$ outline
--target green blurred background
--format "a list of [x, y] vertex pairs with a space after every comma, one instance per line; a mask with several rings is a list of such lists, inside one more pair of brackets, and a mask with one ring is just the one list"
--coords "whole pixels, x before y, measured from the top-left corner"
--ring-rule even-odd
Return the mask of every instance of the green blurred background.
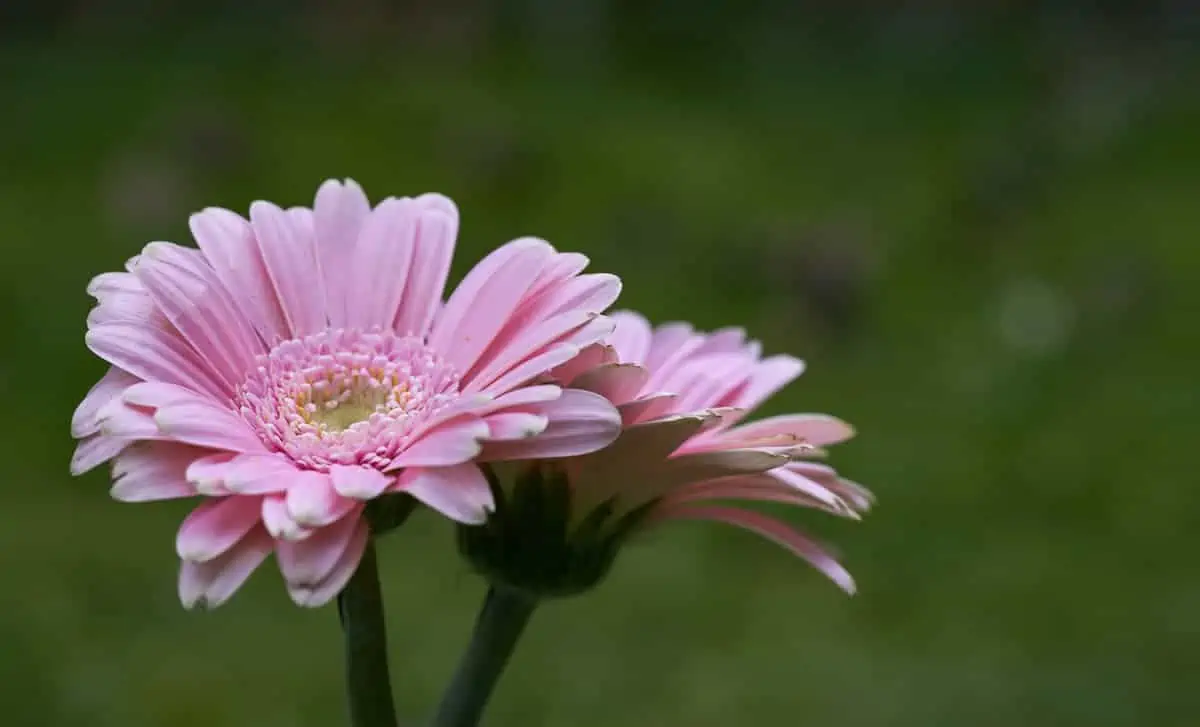
[[[456, 198], [464, 215], [456, 274], [495, 244], [535, 233], [625, 278], [624, 306], [709, 327], [742, 323], [771, 350], [807, 358], [810, 371], [766, 409], [831, 411], [857, 424], [861, 437], [836, 451], [834, 464], [878, 493], [879, 507], [861, 524], [791, 512], [793, 519], [840, 546], [862, 589], [852, 600], [783, 552], [735, 530], [681, 524], [629, 549], [597, 593], [540, 610], [494, 700], [488, 724], [657, 727], [665, 725], [1194, 726], [1200, 712], [1200, 582], [1195, 569], [1200, 500], [1189, 448], [1197, 445], [1196, 312], [1200, 310], [1200, 17], [1188, 2], [919, 3], [903, 10], [787, 2], [509, 0], [193, 3], [126, 0], [7, 1], [0, 9], [0, 240], [3, 248], [0, 452], [6, 469], [0, 497], [0, 724], [104, 727], [345, 724], [336, 613], [293, 608], [273, 568], [265, 566], [230, 604], [212, 613], [185, 613], [176, 602], [173, 536], [183, 505], [121, 505], [107, 499], [107, 472], [69, 478], [69, 412], [104, 367], [82, 345], [89, 277], [118, 267], [151, 239], [187, 240], [186, 214], [212, 204], [244, 211], [255, 198], [307, 205], [321, 179], [352, 175], [375, 197], [437, 190]], [[425, 515], [381, 543], [398, 702], [412, 716], [432, 706], [464, 644], [483, 587], [455, 557], [447, 524]]]

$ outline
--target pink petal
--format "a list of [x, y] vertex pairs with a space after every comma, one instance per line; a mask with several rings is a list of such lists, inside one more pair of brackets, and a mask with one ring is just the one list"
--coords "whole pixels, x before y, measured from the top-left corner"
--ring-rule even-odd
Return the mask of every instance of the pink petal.
[[660, 325], [653, 332], [649, 349], [644, 362], [645, 367], [652, 371], [670, 374], [674, 365], [683, 360], [703, 344], [704, 338], [696, 334], [689, 324], [677, 322]]
[[707, 334], [703, 343], [693, 352], [692, 356], [699, 356], [714, 353], [742, 353], [745, 345], [745, 330], [737, 327], [727, 327]]
[[488, 513], [494, 508], [494, 501], [486, 478], [475, 463], [465, 463], [450, 467], [428, 468], [409, 468], [401, 474], [394, 489], [409, 494], [433, 509], [458, 522], [469, 524], [479, 524], [485, 521]]
[[536, 323], [518, 332], [508, 340], [497, 340], [481, 358], [479, 363], [484, 364], [481, 370], [469, 373], [465, 378], [465, 391], [480, 391], [497, 378], [568, 334], [580, 328], [593, 319], [595, 314], [583, 311], [571, 311]]
[[791, 414], [772, 417], [741, 425], [727, 432], [723, 437], [730, 440], [747, 441], [779, 435], [788, 435], [815, 446], [824, 446], [836, 444], [852, 438], [855, 433], [853, 427], [841, 420], [824, 414]]
[[762, 450], [749, 449], [711, 451], [676, 455], [670, 459], [668, 465], [671, 480], [678, 482], [698, 481], [742, 474], [750, 474], [768, 471], [788, 463], [788, 456]]
[[173, 394], [187, 394], [187, 397], [171, 398], [164, 396], [154, 414], [154, 420], [160, 431], [174, 440], [195, 445], [244, 453], [266, 453], [265, 447], [243, 418], [228, 409], [204, 397], [177, 388]]
[[679, 394], [677, 405], [680, 410], [687, 411], [719, 406], [726, 401], [727, 395], [747, 380], [754, 365], [754, 360], [742, 353], [723, 353], [690, 358], [687, 362], [679, 366], [672, 375], [665, 377], [658, 386], [663, 390]]
[[563, 389], [557, 385], [549, 384], [522, 387], [497, 396], [486, 403], [470, 409], [470, 413], [480, 415], [499, 411], [513, 407], [523, 407], [544, 402], [553, 401], [561, 397]]
[[331, 326], [340, 328], [347, 325], [345, 305], [350, 288], [354, 284], [351, 275], [354, 253], [362, 226], [371, 210], [368, 199], [359, 185], [348, 178], [343, 184], [330, 179], [320, 186], [315, 197], [313, 217], [317, 256], [327, 298], [327, 313]]
[[98, 304], [88, 315], [88, 328], [109, 322], [123, 321], [162, 328], [166, 320], [139, 280], [132, 273], [108, 272], [94, 277], [87, 286], [87, 293], [97, 300]]
[[343, 497], [335, 490], [330, 476], [323, 473], [313, 472], [303, 472], [290, 483], [286, 495], [287, 510], [292, 518], [302, 525], [317, 527], [327, 525], [343, 517], [359, 505], [358, 501]]
[[566, 363], [579, 354], [580, 350], [578, 346], [568, 343], [553, 344], [546, 350], [526, 360], [488, 385], [487, 392], [494, 395], [502, 394], [529, 382], [554, 368]]
[[197, 493], [213, 496], [230, 494], [225, 485], [225, 476], [230, 463], [237, 455], [227, 452], [220, 452], [203, 456], [196, 459], [187, 466], [185, 475], [188, 483]]
[[747, 477], [733, 477], [688, 485], [677, 489], [666, 496], [663, 501], [673, 504], [711, 500], [740, 500], [783, 503], [815, 508], [840, 516], [855, 519], [861, 519], [855, 510], [836, 500], [835, 504], [830, 504], [828, 497], [816, 498], [778, 482], [767, 476], [751, 476]]
[[748, 412], [752, 410], [784, 386], [798, 377], [804, 371], [805, 365], [803, 361], [787, 355], [776, 355], [762, 360], [755, 368], [745, 389], [738, 394], [734, 400], [725, 403], [744, 409]]
[[137, 378], [120, 369], [114, 367], [108, 369], [104, 376], [91, 388], [73, 414], [71, 424], [71, 433], [76, 439], [99, 432], [98, 412], [105, 406], [118, 397], [128, 387], [138, 382]]
[[659, 522], [674, 520], [696, 520], [722, 522], [751, 531], [781, 546], [808, 562], [833, 581], [846, 592], [852, 595], [856, 589], [853, 578], [824, 548], [782, 522], [759, 513], [736, 508], [711, 506], [707, 507], [682, 507], [665, 509], [654, 519]]
[[205, 261], [200, 251], [162, 242], [147, 245], [134, 272], [166, 317], [213, 373], [229, 388], [236, 387], [254, 364], [255, 356], [263, 351], [255, 333]]
[[270, 536], [278, 540], [289, 541], [299, 541], [311, 536], [314, 531], [297, 522], [290, 513], [284, 496], [273, 494], [262, 497], [261, 508], [261, 519]]
[[177, 534], [176, 550], [182, 560], [197, 562], [207, 562], [222, 555], [239, 542], [253, 528], [258, 524], [260, 517], [260, 505], [256, 498], [234, 497], [207, 500], [192, 511], [183, 522]]
[[681, 413], [676, 405], [677, 395], [669, 393], [661, 393], [645, 396], [630, 402], [618, 405], [623, 421], [627, 426], [637, 423], [648, 423], [654, 420], [668, 415]]
[[616, 324], [615, 329], [608, 342], [617, 352], [620, 362], [640, 364], [646, 361], [650, 351], [652, 336], [652, 329], [648, 321], [640, 314], [630, 311], [620, 311], [609, 314]]
[[290, 331], [277, 294], [249, 222], [233, 212], [217, 208], [210, 208], [191, 216], [189, 223], [193, 236], [217, 276], [236, 305], [268, 345], [290, 337]]
[[364, 223], [355, 250], [350, 272], [352, 282], [345, 292], [346, 325], [363, 329], [390, 325], [397, 315], [409, 273], [417, 228], [417, 216], [420, 211], [414, 200], [389, 198], [383, 201], [368, 217]]
[[392, 483], [394, 478], [372, 468], [359, 466], [333, 465], [330, 469], [330, 477], [334, 489], [344, 497], [362, 500], [368, 500], [377, 497]]
[[647, 381], [649, 374], [645, 369], [636, 364], [622, 363], [624, 364], [611, 364], [599, 366], [577, 377], [572, 383], [572, 388], [587, 390], [599, 394], [615, 404], [631, 403]]
[[273, 550], [274, 542], [263, 528], [255, 528], [235, 546], [219, 557], [202, 563], [184, 561], [181, 565], [179, 580], [179, 597], [185, 608], [214, 608], [221, 605], [234, 593]]
[[289, 595], [298, 606], [314, 608], [326, 604], [338, 595], [344, 588], [357, 569], [367, 545], [369, 533], [366, 527], [356, 529], [348, 545], [328, 576], [321, 582], [311, 587], [291, 584], [288, 585]]
[[538, 435], [546, 429], [549, 421], [546, 416], [523, 412], [512, 411], [489, 415], [485, 420], [489, 428], [489, 440], [493, 441], [504, 440], [519, 440]]
[[70, 471], [72, 475], [82, 475], [116, 456], [129, 445], [129, 440], [96, 433], [87, 436], [80, 440], [76, 446], [70, 464]]
[[[619, 296], [621, 289], [621, 280], [612, 274], [590, 274], [567, 278], [548, 286], [537, 292], [530, 290], [513, 316], [513, 323], [521, 327], [567, 312], [576, 311], [597, 314], [607, 309]], [[553, 258], [547, 267], [554, 264]], [[561, 257], [560, 253], [555, 258]]]
[[98, 422], [102, 434], [109, 437], [126, 440], [155, 439], [167, 439], [168, 437], [160, 432], [153, 418], [153, 410], [143, 407], [132, 406], [121, 400], [114, 400], [99, 411]]
[[621, 432], [621, 417], [609, 401], [600, 395], [580, 390], [566, 389], [559, 399], [539, 405], [535, 411], [548, 418], [549, 424], [541, 434], [519, 440], [487, 443], [481, 460], [501, 460], [564, 457], [582, 455], [604, 448], [613, 442]]
[[837, 495], [821, 484], [785, 467], [781, 467], [767, 473], [772, 478], [794, 490], [826, 504], [832, 509], [842, 513], [853, 512], [851, 508]]
[[142, 380], [174, 384], [215, 397], [228, 399], [232, 394], [232, 389], [217, 378], [183, 340], [166, 332], [127, 322], [113, 322], [93, 327], [85, 336], [86, 344], [96, 355]]
[[543, 241], [527, 238], [508, 243], [492, 252], [472, 269], [451, 296], [433, 324], [430, 336], [430, 347], [442, 354], [445, 360], [460, 371], [469, 371], [477, 359], [508, 320], [535, 278], [554, 253], [553, 247]]
[[398, 314], [393, 323], [394, 330], [422, 336], [428, 331], [436, 313], [442, 304], [442, 298], [452, 259], [459, 222], [458, 210], [452, 201], [441, 195], [427, 194], [419, 197], [415, 201], [424, 209], [418, 219], [410, 270]]
[[276, 554], [280, 569], [290, 587], [311, 588], [319, 584], [329, 576], [352, 543], [358, 532], [367, 530], [365, 519], [356, 513], [315, 531], [311, 536], [301, 541], [277, 543]]
[[110, 492], [114, 499], [124, 502], [140, 502], [182, 498], [197, 494], [186, 478], [186, 470], [192, 462], [206, 454], [207, 450], [171, 442], [138, 442], [131, 445], [116, 458], [113, 465], [114, 483]]
[[600, 343], [588, 346], [582, 349], [576, 357], [549, 372], [550, 377], [557, 382], [569, 385], [579, 376], [597, 366], [618, 361], [616, 350], [605, 344]]
[[291, 338], [297, 338], [326, 329], [325, 300], [322, 277], [319, 271], [314, 237], [309, 230], [299, 228], [282, 209], [270, 203], [259, 201], [250, 206], [250, 219], [254, 237]]
[[276, 454], [242, 454], [235, 457], [225, 471], [224, 484], [229, 491], [243, 495], [260, 495], [284, 492], [300, 473], [296, 466], [284, 457]]
[[475, 458], [482, 449], [481, 441], [487, 437], [489, 432], [487, 424], [482, 420], [475, 418], [462, 418], [447, 423], [421, 435], [405, 450], [392, 460], [386, 470], [391, 471], [407, 467], [442, 467], [459, 464]]

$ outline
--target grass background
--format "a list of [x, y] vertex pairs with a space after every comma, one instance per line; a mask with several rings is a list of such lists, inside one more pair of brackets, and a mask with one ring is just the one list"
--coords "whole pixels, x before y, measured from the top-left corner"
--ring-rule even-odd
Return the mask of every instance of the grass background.
[[[0, 235], [5, 253], [0, 301], [0, 449], [6, 472], [0, 492], [0, 719], [4, 724], [84, 726], [344, 724], [336, 613], [295, 609], [269, 566], [230, 603], [214, 613], [184, 613], [175, 600], [173, 540], [180, 504], [123, 506], [107, 499], [107, 473], [69, 478], [69, 412], [104, 367], [84, 349], [85, 284], [158, 238], [187, 242], [186, 214], [209, 204], [244, 210], [254, 198], [304, 205], [324, 177], [353, 176], [375, 197], [438, 190], [457, 199], [464, 217], [455, 274], [504, 239], [535, 233], [625, 279], [622, 306], [707, 327], [741, 323], [775, 350], [808, 358], [810, 371], [765, 409], [831, 411], [857, 424], [860, 439], [836, 450], [834, 464], [878, 493], [879, 508], [861, 524], [789, 514], [842, 549], [862, 591], [849, 600], [799, 562], [739, 531], [678, 525], [628, 549], [601, 590], [540, 610], [493, 703], [489, 725], [1055, 725], [1193, 725], [1200, 594], [1194, 559], [1200, 504], [1191, 456], [1197, 433], [1196, 311], [1200, 310], [1200, 101], [1191, 27], [1161, 8], [1114, 18], [1050, 2], [1010, 13], [995, 3], [961, 11], [819, 14], [765, 1], [734, 10], [715, 3], [652, 9], [592, 2], [551, 5], [459, 2], [443, 6], [305, 3], [301, 11], [107, 2], [17, 6], [0, 38]], [[454, 556], [450, 528], [426, 513], [381, 544], [397, 698], [408, 715], [434, 703], [463, 645], [483, 587]]]

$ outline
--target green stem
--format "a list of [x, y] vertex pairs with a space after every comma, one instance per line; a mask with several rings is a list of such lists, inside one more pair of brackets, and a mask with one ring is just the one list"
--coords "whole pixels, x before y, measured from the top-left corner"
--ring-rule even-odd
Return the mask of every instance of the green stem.
[[387, 638], [375, 548], [372, 538], [368, 542], [359, 567], [337, 599], [344, 633], [347, 686], [352, 727], [398, 727], [391, 689], [387, 653]]
[[477, 620], [472, 638], [449, 687], [444, 694], [433, 723], [434, 727], [477, 727], [490, 696], [536, 606], [536, 601], [527, 595], [508, 589], [493, 586], [489, 591]]

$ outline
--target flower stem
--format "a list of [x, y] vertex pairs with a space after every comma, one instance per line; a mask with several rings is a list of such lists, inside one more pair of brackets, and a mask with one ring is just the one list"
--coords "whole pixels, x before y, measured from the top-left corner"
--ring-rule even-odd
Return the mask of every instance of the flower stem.
[[492, 586], [488, 592], [477, 620], [471, 641], [448, 688], [443, 697], [433, 723], [434, 727], [477, 727], [490, 696], [536, 606], [536, 602], [532, 597], [508, 588]]
[[356, 571], [337, 599], [344, 634], [347, 686], [352, 727], [398, 727], [391, 689], [387, 653], [386, 631], [376, 554], [373, 540], [368, 540], [365, 552]]

